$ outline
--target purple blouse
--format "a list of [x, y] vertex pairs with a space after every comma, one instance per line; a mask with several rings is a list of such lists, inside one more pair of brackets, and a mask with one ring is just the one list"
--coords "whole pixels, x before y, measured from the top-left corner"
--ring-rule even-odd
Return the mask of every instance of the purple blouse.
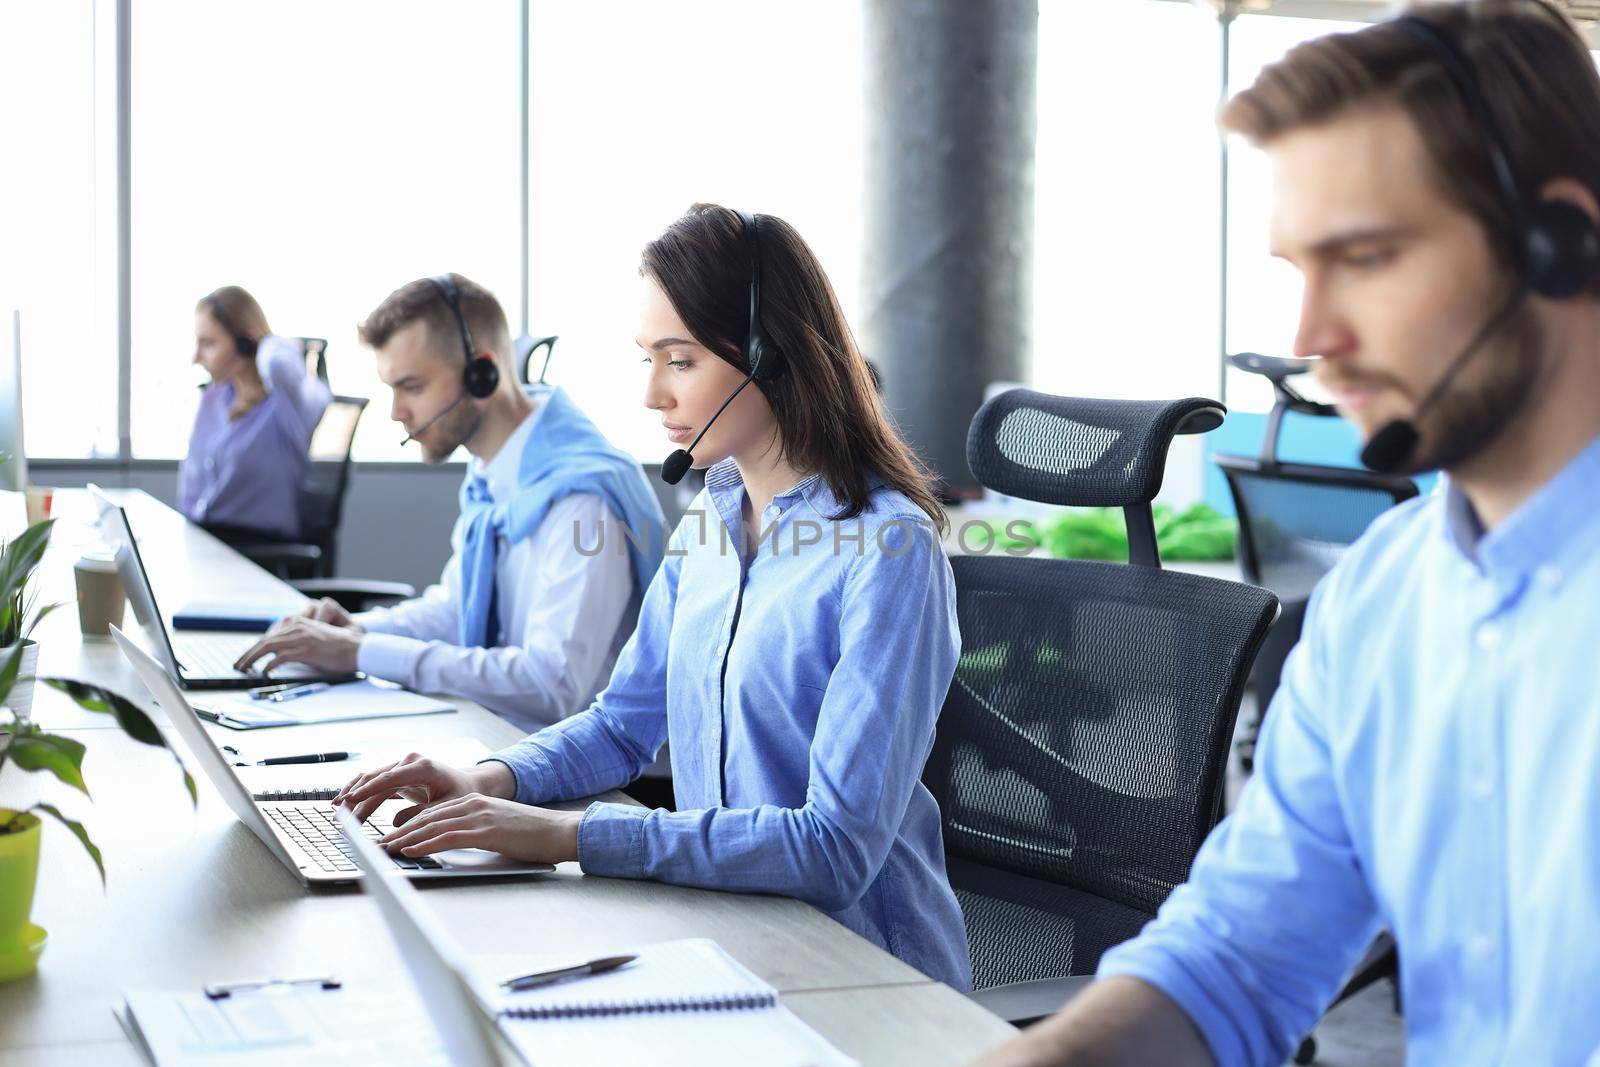
[[190, 438], [188, 454], [178, 469], [180, 510], [193, 521], [250, 528], [290, 539], [300, 536], [299, 490], [309, 465], [308, 451], [312, 435], [332, 395], [328, 385], [306, 372], [303, 353], [296, 340], [272, 335], [260, 341], [255, 361], [268, 393], [263, 401], [236, 421], [228, 417], [236, 395], [232, 382], [205, 386]]

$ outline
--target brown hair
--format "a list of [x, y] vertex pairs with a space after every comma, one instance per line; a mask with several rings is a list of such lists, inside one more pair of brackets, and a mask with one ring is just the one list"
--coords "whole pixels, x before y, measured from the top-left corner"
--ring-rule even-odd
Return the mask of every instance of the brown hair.
[[[869, 476], [875, 474], [913, 501], [943, 530], [946, 514], [933, 490], [931, 473], [899, 435], [879, 400], [871, 371], [856, 345], [832, 287], [812, 250], [789, 224], [773, 215], [757, 215], [761, 262], [760, 319], [766, 337], [787, 361], [787, 372], [775, 380], [757, 383], [776, 415], [783, 458], [797, 469], [819, 473], [845, 508], [836, 518], [855, 518], [868, 504]], [[695, 339], [742, 372], [748, 372], [742, 349], [748, 324], [751, 251], [739, 213], [714, 204], [695, 204], [643, 250], [640, 273], [658, 283]]]
[[[1498, 258], [1509, 268], [1518, 261], [1511, 218], [1492, 170], [1483, 130], [1434, 51], [1394, 23], [1381, 23], [1355, 32], [1328, 35], [1297, 46], [1280, 61], [1265, 68], [1252, 86], [1236, 95], [1221, 111], [1220, 126], [1263, 146], [1286, 132], [1327, 120], [1355, 106], [1397, 104], [1415, 123], [1442, 193], [1484, 223]], [[1562, 176], [1580, 181], [1600, 201], [1600, 75], [1584, 41], [1569, 18], [1546, 0], [1468, 0], [1411, 4], [1404, 14], [1427, 21], [1456, 43], [1470, 61], [1523, 196], [1535, 197], [1548, 181]], [[1589, 289], [1600, 291], [1600, 278]]]
[[[375, 349], [384, 347], [397, 332], [419, 320], [426, 322], [430, 342], [444, 347], [443, 358], [455, 358], [461, 346], [457, 324], [443, 295], [430, 279], [422, 278], [405, 284], [385, 298], [357, 327], [361, 343]], [[489, 290], [459, 274], [451, 273], [450, 277], [458, 291], [458, 306], [468, 326], [476, 350], [487, 348], [495, 353], [503, 375], [515, 377], [507, 318], [499, 302]]]
[[259, 304], [249, 292], [238, 286], [229, 285], [218, 288], [197, 301], [196, 310], [208, 313], [224, 331], [232, 337], [241, 356], [253, 357], [260, 342], [270, 335], [271, 331], [266, 318]]

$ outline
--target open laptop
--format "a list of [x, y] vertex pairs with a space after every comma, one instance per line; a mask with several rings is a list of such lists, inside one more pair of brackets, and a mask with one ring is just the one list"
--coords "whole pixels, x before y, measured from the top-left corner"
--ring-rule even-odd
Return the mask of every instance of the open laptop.
[[[336, 826], [331, 796], [318, 800], [272, 800], [252, 795], [208, 736], [199, 717], [183, 695], [171, 674], [119, 629], [112, 626], [112, 637], [160, 706], [166, 711], [178, 734], [206, 776], [238, 817], [283, 864], [308, 884], [347, 883], [360, 877], [349, 848]], [[458, 849], [416, 859], [380, 852], [389, 866], [408, 877], [435, 879], [492, 876], [546, 874], [556, 869], [548, 864], [529, 864], [481, 849]], [[408, 805], [402, 801], [390, 801], [378, 809], [362, 828], [372, 840], [392, 830], [393, 812]]]
[[502, 1061], [497, 1049], [494, 1021], [489, 1007], [493, 991], [481, 987], [450, 936], [421, 903], [416, 890], [401, 882], [402, 875], [387, 862], [389, 857], [355, 821], [348, 809], [339, 808], [334, 815], [352, 859], [364, 875], [363, 886], [376, 903], [439, 1036], [449, 1062], [456, 1067], [497, 1067]]
[[270, 679], [258, 670], [243, 673], [233, 665], [259, 639], [260, 635], [234, 632], [184, 631], [173, 638], [160, 611], [125, 509], [113, 502], [96, 486], [89, 487], [98, 509], [98, 526], [102, 538], [115, 550], [118, 572], [136, 617], [146, 635], [148, 646], [155, 651], [182, 688], [194, 690], [249, 688], [277, 680], [348, 682], [358, 676], [348, 673], [330, 675], [295, 663], [275, 670]]

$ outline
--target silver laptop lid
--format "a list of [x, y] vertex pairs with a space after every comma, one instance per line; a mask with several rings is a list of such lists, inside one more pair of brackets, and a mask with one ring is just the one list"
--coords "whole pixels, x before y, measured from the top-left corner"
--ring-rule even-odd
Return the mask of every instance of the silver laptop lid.
[[422, 903], [418, 893], [357, 824], [347, 808], [338, 807], [334, 814], [364, 876], [360, 884], [373, 897], [442, 1041], [449, 1063], [471, 1067], [496, 1067], [500, 1063], [487, 1006], [491, 1001], [487, 990], [475, 990], [472, 974], [454, 941]]
[[182, 669], [177, 659], [157, 603], [125, 510], [113, 501], [96, 485], [89, 485], [89, 489], [98, 509], [98, 527], [102, 538], [115, 552], [117, 569], [135, 616], [146, 636], [148, 646], [164, 661], [167, 671], [174, 676], [181, 676]]
[[299, 866], [290, 856], [261, 813], [248, 789], [233, 771], [206, 731], [198, 715], [184, 697], [172, 674], [140, 648], [119, 629], [113, 625], [111, 634], [126, 658], [164, 711], [201, 770], [238, 818], [292, 871], [299, 872]]

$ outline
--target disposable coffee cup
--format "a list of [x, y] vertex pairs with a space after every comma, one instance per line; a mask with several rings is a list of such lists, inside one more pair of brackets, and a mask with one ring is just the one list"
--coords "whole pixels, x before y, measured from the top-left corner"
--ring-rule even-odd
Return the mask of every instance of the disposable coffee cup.
[[78, 598], [80, 627], [83, 634], [91, 636], [109, 636], [109, 626], [122, 627], [124, 613], [125, 593], [116, 565], [114, 556], [108, 552], [90, 552], [85, 554], [73, 565]]
[[52, 512], [54, 488], [30, 485], [25, 488], [25, 504], [27, 523], [31, 526], [49, 518]]

